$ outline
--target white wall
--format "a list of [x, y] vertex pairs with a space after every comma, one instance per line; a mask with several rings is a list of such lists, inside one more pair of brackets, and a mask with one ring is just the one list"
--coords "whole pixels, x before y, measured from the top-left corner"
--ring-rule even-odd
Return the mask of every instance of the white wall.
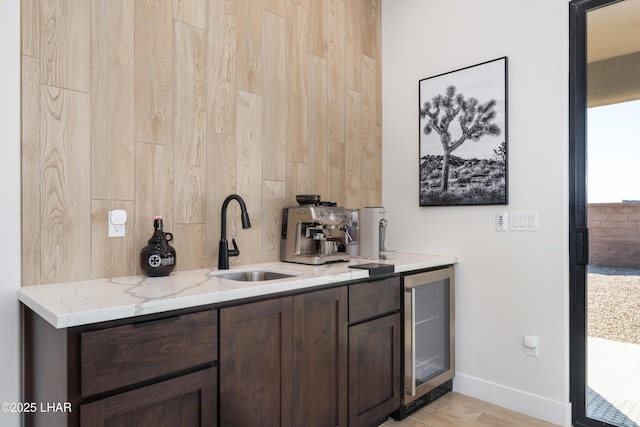
[[[19, 324], [17, 291], [20, 285], [20, 102], [20, 49], [19, 18], [20, 0], [0, 0], [0, 52], [2, 66], [0, 66], [0, 141], [2, 147], [2, 167], [0, 167], [0, 195], [2, 202], [0, 213], [0, 227], [2, 235], [2, 244], [0, 248], [0, 358], [1, 373], [0, 388], [0, 402], [20, 402], [20, 369]], [[5, 426], [19, 425], [20, 419], [18, 415], [0, 411], [0, 425]]]
[[[461, 260], [456, 272], [456, 391], [489, 401], [563, 425], [570, 425], [568, 347], [568, 2], [553, 0], [524, 1], [501, 0], [382, 0], [383, 90], [383, 201], [389, 220], [387, 248], [414, 252], [445, 253], [459, 256]], [[509, 206], [445, 207], [418, 207], [418, 80], [497, 58], [508, 56]], [[540, 227], [538, 232], [496, 232], [493, 215], [499, 210], [539, 211]], [[540, 356], [536, 358], [524, 355], [522, 340], [525, 333], [540, 337]]]

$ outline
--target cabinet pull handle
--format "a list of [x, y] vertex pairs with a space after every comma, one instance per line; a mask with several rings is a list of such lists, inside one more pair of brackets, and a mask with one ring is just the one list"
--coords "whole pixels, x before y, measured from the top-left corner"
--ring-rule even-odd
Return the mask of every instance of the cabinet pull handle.
[[155, 324], [171, 322], [175, 321], [181, 318], [180, 314], [175, 316], [168, 317], [162, 318], [135, 323], [134, 322], [133, 327], [139, 328], [137, 327], [143, 327], [150, 326]]

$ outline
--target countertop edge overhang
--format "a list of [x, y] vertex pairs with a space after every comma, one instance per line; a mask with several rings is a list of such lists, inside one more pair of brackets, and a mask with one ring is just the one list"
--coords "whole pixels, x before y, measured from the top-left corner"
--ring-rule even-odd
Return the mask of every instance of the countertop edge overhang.
[[299, 290], [306, 290], [330, 284], [366, 279], [370, 277], [366, 269], [349, 268], [350, 265], [372, 263], [393, 264], [396, 274], [459, 263], [456, 256], [398, 253], [392, 260], [377, 260], [354, 258], [347, 262], [318, 265], [308, 265], [280, 262], [274, 262], [231, 267], [229, 272], [255, 269], [282, 270], [297, 273], [296, 277], [258, 282], [247, 282], [224, 279], [215, 276], [216, 269], [201, 269], [175, 272], [165, 277], [130, 276], [21, 287], [17, 293], [20, 301], [56, 328], [60, 329], [208, 305]]

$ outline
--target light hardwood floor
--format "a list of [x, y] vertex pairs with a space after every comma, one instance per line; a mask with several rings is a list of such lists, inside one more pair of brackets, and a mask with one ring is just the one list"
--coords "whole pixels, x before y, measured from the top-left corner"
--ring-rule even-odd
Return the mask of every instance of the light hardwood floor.
[[513, 427], [517, 426], [528, 427], [557, 427], [556, 425], [522, 414], [470, 397], [454, 392], [450, 392], [432, 402], [398, 423], [390, 419], [380, 427], [456, 427], [475, 426], [498, 427]]

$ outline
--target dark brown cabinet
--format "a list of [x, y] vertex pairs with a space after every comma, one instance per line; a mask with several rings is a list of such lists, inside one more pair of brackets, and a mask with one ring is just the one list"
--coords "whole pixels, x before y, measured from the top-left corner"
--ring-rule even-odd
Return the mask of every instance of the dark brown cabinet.
[[28, 308], [24, 308], [24, 397], [27, 402], [70, 402], [71, 412], [24, 414], [27, 426], [199, 426], [237, 426], [374, 427], [399, 407], [401, 386], [400, 371], [400, 277], [388, 277], [221, 308], [191, 309], [172, 314], [162, 314], [58, 330]]
[[347, 287], [343, 287], [304, 294], [294, 297], [294, 337], [293, 344], [294, 364], [293, 425], [310, 427], [339, 426], [347, 426], [347, 302]]
[[347, 322], [346, 287], [340, 287], [222, 309], [220, 316], [220, 424], [226, 426], [246, 426], [250, 425], [271, 426], [347, 426]]
[[216, 368], [211, 367], [194, 373], [181, 376], [89, 403], [80, 406], [80, 426], [87, 427], [122, 426], [150, 427], [165, 426], [188, 427], [215, 426], [217, 414], [216, 401]]
[[400, 366], [400, 335], [401, 331], [400, 314], [400, 279], [396, 277], [375, 281], [356, 284], [349, 287], [349, 316], [351, 324], [348, 331], [349, 337], [349, 427], [366, 427], [377, 426], [399, 407], [401, 389]]
[[71, 411], [53, 413], [40, 411], [25, 414], [26, 426], [157, 426], [215, 426], [217, 418], [217, 374], [216, 370], [218, 317], [216, 309], [173, 316], [157, 317], [128, 324], [122, 321], [64, 329], [56, 329], [32, 311], [24, 309], [25, 401], [34, 402], [39, 406], [50, 402], [71, 404]]
[[217, 311], [205, 311], [199, 313], [169, 317], [104, 329], [80, 333], [80, 367], [81, 395], [85, 397], [148, 380], [215, 361], [217, 357]]
[[291, 425], [291, 400], [281, 398], [292, 394], [292, 298], [288, 297], [231, 307], [220, 310], [220, 356], [219, 360], [220, 402], [220, 424], [224, 426], [242, 426], [261, 425], [268, 426]]

